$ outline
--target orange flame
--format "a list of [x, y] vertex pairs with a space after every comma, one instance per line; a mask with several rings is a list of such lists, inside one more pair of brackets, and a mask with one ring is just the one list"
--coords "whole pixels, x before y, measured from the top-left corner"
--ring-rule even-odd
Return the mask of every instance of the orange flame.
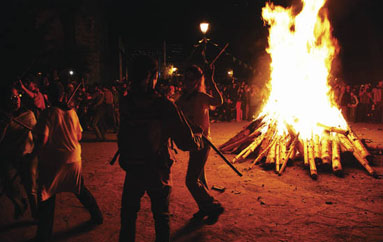
[[268, 2], [262, 11], [263, 20], [270, 26], [268, 40], [269, 46], [267, 50], [271, 57], [270, 68], [271, 72], [269, 84], [271, 89], [269, 98], [260, 116], [265, 115], [274, 120], [278, 120], [278, 130], [280, 134], [286, 131], [285, 123], [293, 126], [302, 137], [309, 137], [313, 134], [322, 134], [323, 128], [318, 123], [328, 126], [346, 129], [347, 124], [340, 111], [331, 100], [329, 93], [331, 89], [328, 83], [328, 79], [332, 62], [338, 50], [337, 43], [331, 34], [331, 26], [323, 7], [325, 0], [304, 0], [302, 10], [294, 16], [290, 7], [286, 9], [280, 6], [275, 6]]

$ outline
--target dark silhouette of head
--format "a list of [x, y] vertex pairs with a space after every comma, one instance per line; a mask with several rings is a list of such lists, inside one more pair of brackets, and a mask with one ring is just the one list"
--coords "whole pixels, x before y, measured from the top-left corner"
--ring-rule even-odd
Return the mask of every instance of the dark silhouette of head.
[[61, 82], [54, 81], [50, 86], [48, 90], [48, 98], [50, 102], [51, 102], [53, 106], [57, 106], [62, 103], [64, 95], [65, 95], [65, 89]]
[[129, 66], [128, 72], [129, 78], [132, 82], [132, 90], [140, 92], [149, 92], [154, 90], [157, 81], [158, 69], [158, 65], [157, 61], [153, 58], [147, 55], [136, 55], [133, 59]]
[[189, 91], [193, 91], [198, 90], [196, 91], [204, 92], [206, 91], [205, 84], [204, 75], [202, 69], [196, 65], [191, 65], [185, 70], [184, 75], [184, 85], [188, 92]]
[[0, 104], [1, 108], [3, 111], [12, 112], [19, 110], [21, 106], [21, 101], [20, 96], [16, 88], [13, 83], [7, 83], [0, 86], [0, 100], [1, 100]]

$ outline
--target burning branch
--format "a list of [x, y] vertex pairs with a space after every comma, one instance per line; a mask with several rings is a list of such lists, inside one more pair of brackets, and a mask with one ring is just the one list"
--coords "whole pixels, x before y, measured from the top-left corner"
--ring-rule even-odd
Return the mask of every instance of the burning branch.
[[286, 168], [288, 162], [303, 160], [303, 164], [309, 169], [309, 175], [315, 180], [318, 176], [318, 165], [324, 169], [332, 169], [335, 175], [339, 176], [343, 175], [341, 156], [342, 152], [350, 152], [366, 170], [372, 176], [376, 178], [379, 177], [369, 163], [367, 156], [370, 160], [371, 156], [367, 149], [357, 137], [354, 132], [350, 130], [346, 133], [341, 133], [337, 130], [330, 132], [327, 128], [323, 130], [322, 134], [312, 135], [311, 138], [303, 138], [299, 133], [295, 135], [295, 132], [288, 132], [281, 134], [276, 133], [277, 122], [273, 122], [265, 126], [265, 116], [253, 121], [244, 128], [234, 137], [220, 147], [222, 151], [235, 150], [239, 152], [232, 161], [232, 163], [249, 158], [252, 160], [251, 164], [248, 168], [248, 170], [259, 164], [266, 169], [275, 168], [275, 172], [281, 176]]
[[319, 168], [332, 169], [335, 175], [342, 176], [342, 151], [351, 153], [373, 178], [378, 176], [369, 164], [372, 160], [372, 156], [362, 142], [348, 126], [340, 111], [333, 102], [332, 98], [328, 94], [331, 90], [328, 81], [331, 71], [332, 61], [338, 52], [339, 48], [336, 39], [332, 37], [330, 23], [326, 16], [325, 0], [302, 0], [302, 10], [297, 14], [289, 8], [284, 8], [269, 2], [262, 10], [262, 16], [265, 23], [269, 25], [268, 46], [266, 50], [270, 57], [270, 79], [268, 85], [270, 89], [269, 97], [263, 108], [261, 116], [252, 122], [238, 134], [220, 147], [222, 151], [237, 154], [232, 163], [249, 158], [253, 160], [249, 169], [258, 164], [267, 169], [273, 168], [277, 174], [281, 175], [284, 171], [288, 162], [303, 160], [304, 167], [308, 169], [312, 179], [317, 179]]

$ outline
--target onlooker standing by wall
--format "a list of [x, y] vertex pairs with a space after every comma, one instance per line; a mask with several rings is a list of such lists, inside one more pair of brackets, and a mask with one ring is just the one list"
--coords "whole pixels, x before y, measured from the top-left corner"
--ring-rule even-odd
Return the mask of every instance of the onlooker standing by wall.
[[111, 90], [113, 94], [114, 109], [114, 113], [115, 117], [114, 117], [116, 124], [117, 132], [120, 126], [119, 108], [119, 102], [120, 98], [119, 93], [115, 85], [114, 84], [111, 88]]
[[105, 117], [108, 127], [110, 128], [115, 132], [117, 131], [117, 127], [115, 118], [114, 107], [114, 96], [112, 92], [109, 88], [105, 87], [103, 89], [105, 100]]
[[92, 114], [92, 119], [91, 123], [92, 127], [94, 130], [98, 141], [103, 141], [105, 140], [105, 136], [106, 130], [104, 121], [106, 109], [105, 108], [104, 93], [97, 84], [94, 88], [94, 93], [92, 97], [92, 101], [90, 105], [90, 110]]
[[358, 114], [357, 121], [360, 122], [368, 122], [369, 120], [370, 107], [372, 102], [371, 95], [371, 94], [368, 90], [368, 86], [366, 85], [361, 85], [359, 91], [359, 98], [360, 102], [358, 106], [357, 116]]
[[374, 108], [373, 117], [373, 121], [378, 123], [382, 123], [383, 121], [383, 98], [382, 100], [383, 92], [383, 81], [379, 81], [377, 85], [377, 86], [372, 89], [372, 96]]
[[257, 104], [256, 89], [253, 85], [250, 90], [249, 97], [249, 115], [248, 120], [251, 121], [254, 117], [257, 107], [258, 103]]
[[350, 85], [346, 85], [342, 90], [340, 96], [340, 102], [341, 110], [343, 115], [346, 120], [351, 122], [355, 122], [355, 109], [359, 102], [358, 99], [354, 93], [353, 93]]

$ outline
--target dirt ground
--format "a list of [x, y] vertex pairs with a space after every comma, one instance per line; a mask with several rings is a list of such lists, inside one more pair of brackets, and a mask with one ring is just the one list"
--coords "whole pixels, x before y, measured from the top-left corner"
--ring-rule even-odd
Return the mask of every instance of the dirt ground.
[[[215, 152], [211, 151], [207, 166], [208, 186], [216, 185], [225, 187], [225, 192], [210, 191], [223, 204], [225, 211], [215, 225], [189, 224], [192, 214], [197, 211], [197, 207], [185, 185], [185, 176], [187, 164], [187, 153], [181, 152], [177, 155], [178, 161], [173, 167], [173, 190], [171, 198], [171, 227], [172, 241], [324, 241], [383, 241], [383, 179], [373, 179], [355, 160], [342, 160], [344, 178], [336, 177], [331, 173], [319, 171], [317, 181], [312, 180], [300, 161], [287, 167], [282, 176], [278, 176], [272, 171], [266, 171], [258, 166], [249, 171], [243, 170], [249, 166], [249, 162], [243, 162], [235, 165], [243, 174], [243, 178], [235, 174], [219, 157]], [[57, 195], [54, 231], [54, 241], [118, 241], [120, 203], [124, 174], [117, 164], [111, 167], [108, 163], [116, 150], [115, 135], [109, 134], [109, 142], [96, 143], [92, 142], [93, 134], [86, 134], [83, 144], [83, 172], [87, 186], [96, 198], [104, 214], [104, 224], [94, 227], [88, 223], [89, 215], [72, 193], [64, 193]], [[15, 221], [12, 217], [13, 209], [8, 199], [4, 195], [0, 197], [0, 241], [4, 242], [31, 241], [37, 229], [28, 212], [22, 219]], [[137, 224], [137, 241], [154, 241], [154, 227], [148, 198], [145, 194], [142, 201]], [[350, 124], [355, 132], [371, 146], [383, 147], [383, 125], [371, 124]], [[212, 123], [212, 141], [218, 146], [226, 141], [242, 129], [248, 122]], [[383, 156], [378, 154], [375, 158], [374, 167], [379, 174], [383, 174]], [[226, 155], [230, 160], [235, 155]]]

